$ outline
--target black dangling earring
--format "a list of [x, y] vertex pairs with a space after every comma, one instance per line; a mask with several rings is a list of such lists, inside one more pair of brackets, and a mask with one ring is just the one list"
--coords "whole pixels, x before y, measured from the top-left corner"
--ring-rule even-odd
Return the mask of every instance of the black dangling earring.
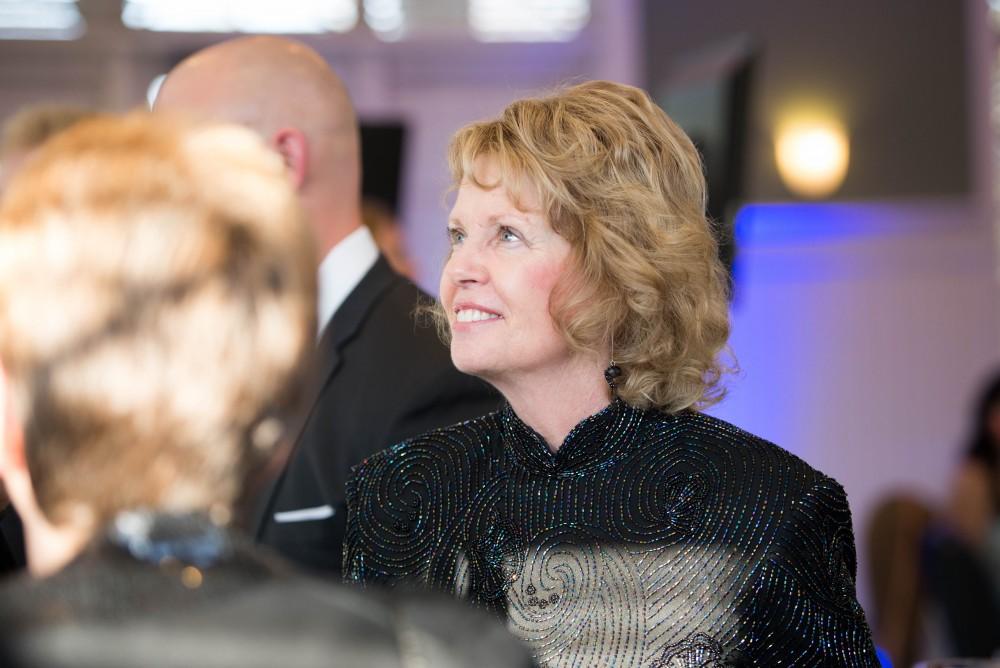
[[612, 332], [611, 343], [611, 356], [610, 365], [604, 370], [604, 377], [611, 390], [612, 396], [617, 396], [617, 382], [623, 373], [622, 369], [614, 362], [614, 351], [613, 334]]

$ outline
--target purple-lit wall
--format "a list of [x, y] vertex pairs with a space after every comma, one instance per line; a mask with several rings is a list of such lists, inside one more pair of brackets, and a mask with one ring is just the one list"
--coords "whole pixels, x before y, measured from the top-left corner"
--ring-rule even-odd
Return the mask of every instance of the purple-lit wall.
[[983, 215], [964, 201], [840, 205], [757, 205], [744, 208], [736, 223], [741, 252], [737, 263], [732, 345], [744, 372], [730, 383], [731, 395], [712, 412], [785, 447], [845, 484], [853, 509], [861, 563], [859, 588], [863, 602], [869, 603], [865, 529], [870, 512], [881, 496], [894, 489], [913, 489], [935, 501], [944, 498], [963, 432], [970, 395], [985, 371], [998, 362], [997, 294], [993, 240], [977, 223]]

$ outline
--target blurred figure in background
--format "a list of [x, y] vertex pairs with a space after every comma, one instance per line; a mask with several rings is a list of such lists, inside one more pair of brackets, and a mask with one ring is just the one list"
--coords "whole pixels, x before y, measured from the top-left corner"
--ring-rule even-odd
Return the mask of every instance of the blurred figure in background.
[[889, 652], [895, 665], [908, 666], [921, 659], [949, 656], [989, 658], [1000, 650], [1000, 444], [1000, 374], [987, 381], [973, 408], [969, 435], [947, 504], [941, 509], [910, 493], [891, 493], [877, 505], [869, 524], [869, 553], [875, 608], [875, 639]]
[[932, 521], [932, 512], [929, 504], [916, 495], [908, 492], [896, 492], [886, 496], [877, 505], [868, 524], [868, 565], [870, 570], [874, 605], [873, 633], [876, 643], [887, 652], [895, 666], [908, 667], [920, 659], [929, 656], [944, 656], [947, 652], [933, 643], [939, 634], [929, 618], [925, 567], [923, 563], [923, 544]]
[[257, 131], [282, 157], [318, 243], [319, 271], [319, 359], [312, 382], [311, 412], [285, 471], [263, 498], [256, 536], [304, 566], [339, 574], [346, 517], [345, 486], [351, 467], [380, 449], [421, 432], [486, 413], [498, 405], [499, 399], [484, 383], [456, 371], [445, 348], [430, 328], [416, 327], [412, 315], [421, 294], [415, 286], [392, 270], [379, 251], [370, 231], [362, 224], [359, 137], [356, 116], [345, 86], [318, 53], [298, 42], [274, 37], [247, 37], [223, 42], [192, 55], [170, 72], [155, 101], [154, 110], [183, 112], [208, 119], [241, 123]]
[[945, 512], [945, 522], [929, 534], [925, 547], [928, 588], [941, 610], [954, 653], [969, 656], [989, 657], [1000, 650], [1000, 373], [986, 382], [973, 408], [969, 439], [955, 478], [949, 505]]
[[[0, 356], [4, 385], [0, 473], [25, 524], [30, 572], [0, 586], [0, 624], [9, 652], [29, 666], [283, 666], [524, 665], [526, 655], [498, 625], [439, 602], [409, 599], [394, 602], [293, 575], [282, 562], [255, 550], [236, 528], [248, 482], [279, 450], [293, 424], [315, 335], [315, 261], [313, 244], [281, 161], [250, 132], [238, 127], [191, 127], [164, 119], [133, 116], [84, 122], [50, 142], [15, 179], [0, 211]], [[452, 642], [451, 633], [475, 642]]]
[[58, 105], [37, 105], [23, 108], [5, 122], [0, 137], [0, 195], [6, 185], [28, 157], [51, 137], [78, 122], [94, 116], [96, 112], [84, 108]]
[[[0, 197], [2, 197], [6, 185], [29, 157], [53, 136], [81, 121], [96, 116], [96, 112], [84, 108], [55, 105], [37, 105], [23, 108], [4, 123], [0, 136]], [[0, 575], [16, 571], [25, 566], [23, 531], [20, 520], [15, 510], [9, 503], [2, 485], [0, 483]]]
[[1000, 375], [995, 375], [985, 386], [978, 399], [975, 407], [969, 440], [954, 484], [949, 514], [955, 529], [964, 541], [983, 555], [994, 578], [997, 592], [1000, 597]]

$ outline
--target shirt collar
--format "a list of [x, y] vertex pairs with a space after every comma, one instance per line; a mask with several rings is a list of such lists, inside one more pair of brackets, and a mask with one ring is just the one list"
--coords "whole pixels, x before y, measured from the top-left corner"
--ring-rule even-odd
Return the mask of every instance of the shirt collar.
[[320, 264], [318, 271], [318, 294], [317, 317], [318, 335], [322, 333], [328, 323], [350, 293], [354, 290], [378, 259], [379, 252], [372, 235], [367, 227], [362, 226], [343, 239], [330, 250]]
[[607, 407], [577, 424], [554, 455], [549, 449], [543, 437], [519, 418], [508, 402], [501, 411], [501, 429], [508, 453], [522, 466], [533, 471], [550, 475], [571, 475], [588, 473], [610, 465], [638, 446], [636, 441], [645, 413], [616, 398]]

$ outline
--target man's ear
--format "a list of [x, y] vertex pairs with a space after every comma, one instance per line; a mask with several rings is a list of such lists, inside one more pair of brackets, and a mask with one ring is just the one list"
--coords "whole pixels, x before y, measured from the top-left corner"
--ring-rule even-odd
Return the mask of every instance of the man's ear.
[[272, 138], [272, 146], [282, 157], [295, 190], [300, 190], [307, 177], [309, 166], [309, 150], [307, 138], [303, 132], [295, 128], [284, 128], [277, 131]]

